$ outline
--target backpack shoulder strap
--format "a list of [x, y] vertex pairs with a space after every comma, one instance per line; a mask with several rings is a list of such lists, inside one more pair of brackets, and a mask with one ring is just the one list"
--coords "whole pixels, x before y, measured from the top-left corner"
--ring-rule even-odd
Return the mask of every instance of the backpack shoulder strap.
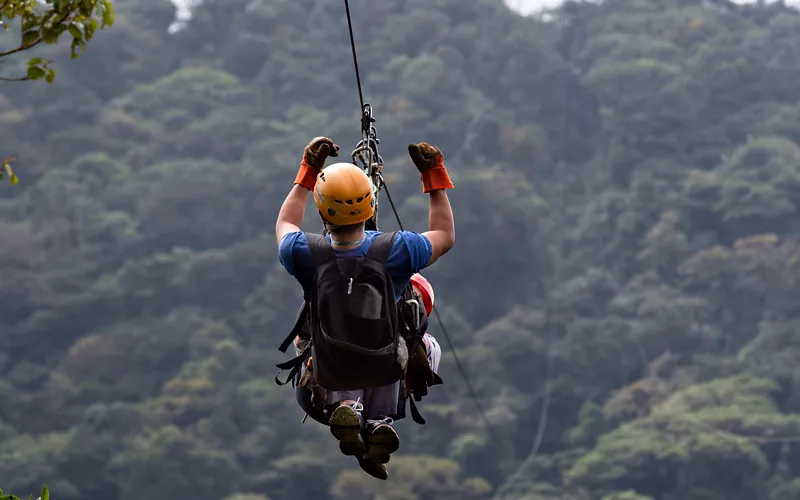
[[373, 242], [366, 255], [368, 258], [376, 260], [382, 263], [385, 263], [391, 252], [397, 232], [382, 233], [377, 236]]
[[309, 249], [315, 264], [318, 267], [328, 262], [335, 260], [336, 257], [327, 239], [322, 235], [310, 233], [306, 233]]

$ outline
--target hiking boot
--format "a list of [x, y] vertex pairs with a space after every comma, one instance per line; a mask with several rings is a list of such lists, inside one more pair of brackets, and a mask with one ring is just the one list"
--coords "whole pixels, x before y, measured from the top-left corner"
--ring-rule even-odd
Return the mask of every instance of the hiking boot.
[[341, 405], [333, 410], [329, 419], [329, 426], [332, 434], [339, 442], [339, 446], [342, 453], [349, 456], [354, 455], [358, 457], [363, 455], [367, 450], [361, 436], [363, 425], [363, 418], [360, 413], [363, 407], [359, 402], [352, 405]]
[[356, 457], [361, 468], [368, 474], [378, 479], [385, 480], [388, 478], [388, 474], [386, 466], [384, 464], [376, 462], [372, 460], [367, 460], [356, 456]]
[[395, 452], [400, 447], [399, 436], [392, 426], [393, 421], [390, 417], [382, 420], [372, 420], [368, 421], [366, 431], [366, 452], [364, 456], [364, 460], [377, 462], [379, 464], [384, 464], [388, 462], [391, 454]]

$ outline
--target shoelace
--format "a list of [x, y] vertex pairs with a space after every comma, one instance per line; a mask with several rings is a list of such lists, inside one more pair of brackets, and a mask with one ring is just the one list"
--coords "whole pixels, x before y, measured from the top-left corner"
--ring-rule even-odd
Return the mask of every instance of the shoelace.
[[390, 417], [386, 417], [382, 419], [369, 419], [366, 421], [370, 424], [377, 425], [384, 424], [389, 425], [393, 425], [393, 419]]
[[[386, 417], [382, 419], [367, 419], [368, 424], [378, 425], [383, 424], [389, 425], [393, 425], [394, 420], [390, 417]], [[360, 398], [356, 402], [349, 406], [355, 411], [360, 414], [363, 410], [363, 404], [361, 403]]]

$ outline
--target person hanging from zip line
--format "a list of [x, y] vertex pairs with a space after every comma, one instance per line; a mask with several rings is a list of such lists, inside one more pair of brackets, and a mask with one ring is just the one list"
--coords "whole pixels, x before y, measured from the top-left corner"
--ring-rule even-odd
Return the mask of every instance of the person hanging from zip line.
[[[407, 367], [403, 386], [400, 390], [400, 407], [404, 406], [405, 399], [409, 397], [409, 392], [414, 391], [416, 396], [423, 396], [427, 394], [427, 386], [436, 385], [438, 377], [438, 368], [441, 358], [441, 348], [438, 342], [427, 330], [427, 321], [419, 330], [421, 337], [420, 348], [424, 349], [424, 357], [427, 364], [418, 368], [418, 373], [423, 375], [419, 377], [409, 376]], [[313, 370], [308, 368], [298, 375], [298, 382], [295, 386], [295, 395], [299, 405], [311, 418], [322, 424], [327, 424], [323, 408], [316, 408], [312, 401], [315, 397], [319, 398], [324, 397], [324, 393], [314, 392], [322, 389], [310, 380], [313, 376]], [[420, 274], [414, 274], [410, 281], [412, 295], [423, 307], [425, 318], [429, 317], [432, 311], [434, 302], [434, 290], [428, 281]], [[310, 332], [305, 328], [294, 340], [296, 354], [300, 355], [304, 350], [310, 338]], [[397, 414], [391, 416], [395, 421], [404, 417], [404, 413], [398, 409]], [[413, 364], [417, 360], [410, 356]]]
[[[317, 137], [306, 146], [295, 184], [281, 207], [276, 224], [276, 236], [281, 264], [300, 284], [304, 293], [304, 304], [293, 333], [307, 325], [310, 335], [297, 358], [277, 366], [284, 368], [292, 367], [292, 375], [297, 376], [300, 367], [312, 368], [316, 396], [314, 404], [323, 409], [326, 420], [344, 455], [354, 455], [364, 470], [381, 479], [388, 477], [385, 465], [400, 443], [391, 418], [397, 411], [401, 394], [401, 383], [409, 374], [409, 355], [418, 352], [415, 335], [406, 337], [401, 320], [404, 301], [412, 276], [432, 264], [454, 246], [455, 234], [452, 210], [445, 190], [453, 188], [440, 151], [426, 142], [408, 145], [409, 154], [420, 174], [424, 193], [430, 195], [429, 230], [423, 233], [404, 231], [386, 233], [365, 230], [365, 222], [374, 215], [376, 203], [372, 183], [364, 171], [351, 163], [336, 163], [323, 169], [327, 157], [338, 157], [339, 147], [326, 137]], [[313, 191], [319, 214], [329, 234], [325, 236], [301, 231], [309, 191]], [[280, 348], [284, 351], [296, 336], [291, 335]]]
[[[395, 421], [405, 418], [405, 403], [409, 397], [419, 400], [427, 394], [427, 387], [443, 383], [438, 375], [438, 368], [441, 357], [441, 348], [436, 339], [426, 331], [427, 320], [419, 331], [421, 340], [417, 345], [418, 355], [410, 357], [409, 363], [414, 366], [407, 366], [405, 377], [401, 385], [397, 413], [388, 417]], [[313, 381], [313, 370], [308, 366], [299, 376], [294, 388], [296, 400], [303, 411], [314, 420], [324, 425], [328, 424], [324, 409], [316, 407], [313, 400], [317, 398], [324, 398], [325, 391]], [[414, 297], [423, 307], [425, 318], [429, 317], [433, 307], [434, 291], [429, 282], [418, 273], [411, 277], [410, 290]], [[384, 464], [373, 461], [364, 460], [362, 455], [354, 454], [361, 468], [375, 478], [385, 479], [389, 476]], [[296, 353], [301, 354], [310, 338], [306, 328], [300, 335], [296, 336], [294, 341]], [[415, 409], [412, 405], [412, 416], [417, 421], [418, 414], [414, 415]]]

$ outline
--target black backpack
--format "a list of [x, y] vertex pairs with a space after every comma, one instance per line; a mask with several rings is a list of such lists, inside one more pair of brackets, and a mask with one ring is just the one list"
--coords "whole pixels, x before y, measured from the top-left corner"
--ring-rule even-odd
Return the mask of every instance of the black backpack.
[[373, 388], [393, 383], [403, 378], [403, 371], [397, 356], [399, 339], [401, 335], [394, 286], [385, 264], [393, 245], [396, 232], [378, 234], [365, 256], [339, 257], [335, 255], [327, 239], [321, 235], [307, 234], [309, 247], [315, 266], [314, 280], [308, 290], [294, 329], [280, 347], [281, 352], [286, 351], [294, 338], [307, 325], [310, 330], [311, 342], [300, 356], [278, 365], [281, 370], [292, 369], [286, 382], [275, 381], [280, 385], [284, 385], [298, 374], [303, 363], [311, 356], [315, 379], [320, 385], [329, 390], [356, 390]]

